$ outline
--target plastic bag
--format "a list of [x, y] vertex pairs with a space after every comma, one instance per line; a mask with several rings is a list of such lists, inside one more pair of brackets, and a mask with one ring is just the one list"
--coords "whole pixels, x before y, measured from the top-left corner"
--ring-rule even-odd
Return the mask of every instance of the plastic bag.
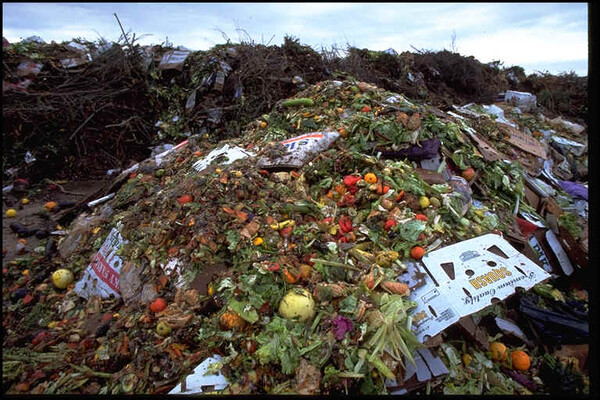
[[472, 197], [471, 196], [472, 192], [466, 180], [459, 176], [452, 176], [447, 183], [452, 187], [453, 192], [449, 194], [444, 194], [444, 204], [457, 216], [461, 218], [466, 214], [473, 203]]

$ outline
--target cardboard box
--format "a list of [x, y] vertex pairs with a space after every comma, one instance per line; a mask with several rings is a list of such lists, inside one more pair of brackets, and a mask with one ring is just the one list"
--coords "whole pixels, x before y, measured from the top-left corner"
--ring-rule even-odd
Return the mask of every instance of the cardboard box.
[[407, 273], [401, 275], [397, 280], [407, 283], [411, 290], [411, 299], [418, 305], [413, 312], [413, 330], [418, 339], [422, 342], [442, 331], [459, 320], [511, 295], [517, 287], [528, 289], [549, 278], [550, 274], [518, 251], [499, 235], [487, 234], [458, 243], [427, 254], [422, 260], [422, 264], [407, 262]]

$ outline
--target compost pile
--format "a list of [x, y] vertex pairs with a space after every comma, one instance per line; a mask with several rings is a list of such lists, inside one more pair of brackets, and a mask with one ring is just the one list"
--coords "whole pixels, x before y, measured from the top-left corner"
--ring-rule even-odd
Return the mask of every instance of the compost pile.
[[[247, 124], [241, 136], [216, 143], [206, 134], [191, 135], [182, 144], [121, 172], [109, 190], [115, 196], [83, 213], [63, 232], [57, 232], [42, 246], [3, 268], [3, 382], [8, 393], [84, 393], [88, 394], [212, 392], [235, 394], [377, 394], [405, 392], [475, 394], [586, 393], [589, 384], [585, 364], [587, 356], [587, 187], [574, 179], [585, 175], [587, 147], [580, 126], [523, 111], [504, 102], [493, 106], [467, 105], [448, 113], [366, 83], [350, 79], [343, 81], [326, 80], [307, 87], [292, 98], [273, 102], [272, 111]], [[410, 271], [435, 250], [487, 234], [501, 235], [552, 277], [474, 314], [425, 341], [418, 340], [413, 328], [419, 325]], [[528, 240], [537, 233], [553, 231], [569, 240], [569, 257], [559, 260], [544, 241], [535, 251]], [[289, 159], [289, 143], [297, 143], [297, 157]], [[98, 287], [85, 276], [96, 270]], [[98, 251], [106, 258], [106, 265], [99, 267]], [[519, 133], [529, 146], [517, 146]], [[424, 367], [429, 376], [423, 380], [420, 371]], [[206, 359], [203, 371], [193, 372]], [[308, 143], [317, 137], [317, 148]], [[193, 385], [204, 378], [203, 387]]]
[[219, 45], [208, 51], [191, 51], [170, 45], [140, 46], [134, 36], [120, 43], [92, 42], [79, 39], [68, 42], [47, 44], [36, 38], [4, 46], [3, 126], [8, 135], [3, 135], [3, 145], [6, 150], [3, 158], [5, 179], [26, 178], [33, 184], [45, 179], [75, 179], [102, 178], [108, 170], [122, 169], [149, 156], [154, 148], [188, 136], [191, 132], [209, 135], [213, 142], [239, 136], [244, 125], [267, 110], [279, 99], [289, 97], [305, 85], [304, 81], [316, 82], [324, 79], [319, 53], [288, 38], [282, 46], [269, 46], [249, 44]]
[[393, 50], [381, 52], [349, 47], [344, 51], [334, 48], [319, 52], [286, 35], [282, 46], [258, 44], [250, 41], [217, 45], [207, 51], [193, 51], [167, 43], [153, 46], [141, 46], [134, 35], [126, 36], [117, 43], [76, 39], [70, 42], [48, 44], [36, 37], [3, 46], [3, 176], [5, 180], [26, 179], [33, 185], [46, 179], [61, 180], [103, 179], [108, 171], [122, 170], [158, 151], [193, 134], [207, 135], [212, 143], [241, 136], [247, 123], [270, 111], [276, 102], [325, 79], [357, 79], [410, 97], [447, 111], [455, 104], [495, 102], [499, 94], [511, 90], [530, 92], [537, 96], [546, 116], [561, 116], [582, 123], [586, 116], [587, 78], [564, 74], [559, 76], [532, 74], [527, 77], [521, 67], [502, 68], [498, 63], [483, 64], [473, 58], [446, 51], [396, 54]]

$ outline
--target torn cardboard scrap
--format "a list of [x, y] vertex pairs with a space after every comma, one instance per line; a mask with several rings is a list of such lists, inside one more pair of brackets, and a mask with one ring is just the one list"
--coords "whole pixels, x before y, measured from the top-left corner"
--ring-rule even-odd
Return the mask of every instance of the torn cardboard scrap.
[[405, 359], [406, 370], [404, 374], [402, 389], [396, 380], [386, 380], [386, 385], [392, 394], [405, 394], [425, 385], [429, 381], [447, 375], [449, 371], [440, 357], [433, 354], [429, 348], [416, 350], [414, 355], [415, 365]]
[[185, 390], [183, 390], [181, 382], [168, 393], [171, 394], [199, 394], [205, 392], [220, 391], [226, 388], [228, 384], [228, 382], [224, 376], [219, 372], [215, 374], [206, 375], [210, 366], [221, 361], [222, 357], [216, 354], [206, 359], [194, 369], [193, 373], [185, 378], [186, 380]]
[[487, 234], [455, 244], [427, 254], [423, 259], [423, 267], [415, 263], [407, 263], [408, 280], [402, 276], [398, 279], [408, 284], [411, 291], [411, 300], [418, 302], [413, 314], [413, 330], [417, 338], [422, 342], [442, 331], [463, 317], [474, 313], [513, 294], [517, 287], [527, 289], [551, 277], [548, 273], [514, 248], [504, 239], [494, 234]]
[[509, 136], [506, 141], [517, 148], [517, 149], [525, 151], [543, 159], [547, 158], [546, 152], [542, 144], [536, 139], [532, 136], [528, 135], [513, 127], [502, 123], [496, 124]]

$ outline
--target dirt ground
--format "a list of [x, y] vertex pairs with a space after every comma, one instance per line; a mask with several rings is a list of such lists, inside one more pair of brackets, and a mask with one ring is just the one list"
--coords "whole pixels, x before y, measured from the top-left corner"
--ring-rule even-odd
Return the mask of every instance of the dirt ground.
[[[44, 204], [49, 201], [62, 202], [72, 202], [77, 203], [85, 199], [109, 183], [109, 180], [96, 180], [92, 181], [70, 181], [53, 188], [47, 185], [40, 188], [41, 193], [32, 193], [32, 191], [21, 193], [11, 192], [3, 195], [2, 222], [2, 237], [3, 259], [5, 263], [21, 256], [16, 248], [20, 238], [9, 228], [12, 223], [17, 222], [29, 229], [45, 229], [50, 232], [58, 230], [59, 226], [56, 220], [57, 213], [50, 213], [48, 218], [40, 217], [39, 212], [44, 209]], [[39, 239], [35, 235], [24, 238], [26, 242], [25, 252], [30, 253], [45, 239]], [[5, 212], [11, 208], [15, 209], [17, 213], [16, 217], [8, 218]], [[29, 199], [29, 203], [25, 205], [21, 204], [21, 200], [25, 197]]]

